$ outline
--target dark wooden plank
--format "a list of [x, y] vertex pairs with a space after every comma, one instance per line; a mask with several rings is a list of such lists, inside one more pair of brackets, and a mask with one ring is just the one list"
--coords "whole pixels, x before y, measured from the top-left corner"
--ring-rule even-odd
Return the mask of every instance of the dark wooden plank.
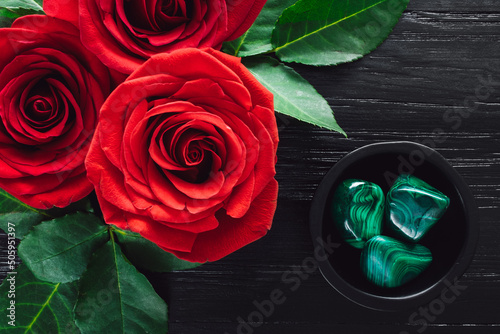
[[496, 326], [484, 325], [456, 326], [451, 324], [429, 325], [427, 327], [421, 326], [391, 325], [392, 326], [375, 324], [376, 325], [343, 324], [335, 325], [325, 324], [297, 323], [295, 322], [279, 324], [273, 323], [264, 323], [260, 326], [253, 327], [248, 328], [243, 326], [217, 323], [205, 323], [193, 325], [180, 324], [171, 322], [169, 329], [171, 333], [186, 333], [209, 334], [217, 333], [226, 334], [240, 334], [244, 333], [267, 334], [285, 333], [290, 334], [319, 333], [338, 333], [361, 334], [372, 333], [395, 334], [418, 334], [419, 329], [423, 333], [432, 334], [436, 333], [441, 334], [497, 334], [500, 329]]

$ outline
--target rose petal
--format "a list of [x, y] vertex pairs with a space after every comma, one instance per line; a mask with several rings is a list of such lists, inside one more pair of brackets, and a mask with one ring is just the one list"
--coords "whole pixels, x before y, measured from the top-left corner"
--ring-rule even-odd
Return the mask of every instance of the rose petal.
[[[98, 129], [103, 125], [99, 123], [98, 128], [91, 145], [85, 161], [85, 165], [87, 169], [87, 174], [89, 179], [99, 191], [102, 198], [122, 210], [135, 213], [136, 209], [132, 203], [128, 195], [124, 185], [124, 177], [118, 168], [109, 161], [101, 145], [103, 141], [101, 138], [102, 133]], [[103, 142], [107, 142], [107, 139]]]
[[164, 246], [159, 246], [168, 251], [174, 253], [178, 258], [193, 262], [198, 262], [215, 261], [256, 240], [264, 236], [271, 227], [273, 218], [277, 203], [276, 201], [278, 190], [278, 183], [273, 179], [253, 202], [246, 215], [237, 219], [229, 217], [223, 210], [217, 212], [216, 217], [220, 223], [217, 229], [198, 234], [196, 241], [189, 252], [184, 252]]
[[66, 207], [71, 203], [79, 200], [88, 195], [91, 191], [93, 187], [88, 181], [85, 175], [83, 165], [81, 169], [77, 169], [70, 173], [52, 174], [46, 174], [34, 177], [26, 177], [15, 179], [6, 179], [2, 180], [2, 188], [25, 203], [33, 207], [43, 209], [48, 209], [55, 206], [60, 207]]
[[28, 15], [16, 20], [10, 28], [1, 29], [0, 38], [0, 88], [0, 116], [6, 126], [1, 126], [0, 143], [0, 159], [5, 170], [0, 179], [0, 186], [30, 205], [44, 209], [56, 206], [65, 206], [86, 196], [92, 189], [92, 184], [87, 179], [83, 163], [95, 125], [96, 117], [105, 96], [109, 95], [111, 75], [105, 66], [81, 44], [78, 29], [66, 21], [43, 15]]
[[157, 222], [148, 218], [148, 217], [133, 215], [125, 213], [127, 223], [131, 231], [138, 233], [147, 239], [155, 243], [159, 246], [183, 252], [190, 252], [194, 244], [198, 234], [187, 231], [184, 231], [164, 225], [160, 224]]
[[76, 26], [78, 26], [78, 0], [43, 0], [43, 9], [45, 13], [49, 16], [56, 17], [63, 20], [70, 22]]
[[256, 197], [254, 196], [255, 178], [253, 171], [244, 182], [234, 188], [225, 207], [228, 216], [235, 218], [240, 218], [244, 216], [247, 212], [250, 207], [252, 200]]
[[[149, 60], [129, 77], [129, 81], [137, 78], [151, 76], [151, 69], [154, 68], [156, 73], [163, 73], [168, 74], [174, 77], [182, 78], [186, 80], [208, 78], [218, 78], [238, 82], [242, 82], [239, 76], [238, 77], [228, 64], [222, 63], [211, 53], [195, 49], [183, 49], [167, 54], [159, 54], [153, 59]], [[179, 64], [190, 64], [190, 66], [184, 66]], [[233, 57], [232, 61], [239, 58]]]
[[[259, 105], [266, 108], [270, 110], [274, 110], [273, 98], [273, 94], [262, 85], [250, 72], [246, 67], [241, 64], [239, 58], [211, 49], [205, 49], [205, 51], [220, 61], [225, 63], [228, 68], [232, 71], [240, 78], [241, 82], [245, 82], [245, 87], [253, 94], [251, 95], [253, 106]], [[238, 58], [238, 61], [234, 60]]]
[[228, 16], [225, 30], [220, 32], [220, 36], [216, 43], [220, 43], [226, 40], [230, 41], [239, 37], [249, 29], [261, 11], [267, 0], [244, 1], [238, 0], [226, 0]]

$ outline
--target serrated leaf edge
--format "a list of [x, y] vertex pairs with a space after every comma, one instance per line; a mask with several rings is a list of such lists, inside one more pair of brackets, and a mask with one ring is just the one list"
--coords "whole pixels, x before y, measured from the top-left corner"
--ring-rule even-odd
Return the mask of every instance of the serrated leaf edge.
[[[280, 110], [276, 109], [276, 112], [282, 113], [289, 116], [293, 117], [299, 120], [319, 127], [338, 132], [346, 136], [346, 134], [342, 128], [338, 124], [334, 117], [333, 119], [335, 122], [336, 127], [325, 123], [320, 120], [317, 121], [320, 123], [313, 123], [309, 120], [305, 119], [302, 115], [302, 117], [294, 115], [294, 116], [288, 114]], [[259, 81], [271, 90], [274, 95], [279, 95], [282, 99], [286, 101], [286, 97], [278, 93], [274, 90], [272, 90], [271, 85], [259, 75], [250, 69], [248, 69]], [[283, 64], [284, 63], [279, 63], [285, 70], [301, 77], [299, 73], [298, 73], [292, 68]], [[300, 108], [298, 108], [294, 103], [288, 103], [296, 108], [295, 109], [299, 110], [300, 114], [309, 116], [312, 119], [316, 120], [315, 118], [306, 113]], [[334, 112], [325, 100], [326, 103], [334, 116]], [[311, 86], [315, 92], [317, 92], [315, 88]], [[321, 95], [318, 93], [319, 97]]]

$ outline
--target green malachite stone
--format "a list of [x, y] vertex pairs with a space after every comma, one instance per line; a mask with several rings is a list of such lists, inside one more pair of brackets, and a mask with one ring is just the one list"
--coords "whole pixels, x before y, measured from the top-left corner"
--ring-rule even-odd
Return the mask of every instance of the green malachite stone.
[[390, 288], [400, 286], [412, 280], [423, 272], [429, 266], [432, 261], [432, 254], [426, 247], [418, 244], [407, 244], [393, 238], [379, 235], [374, 237], [365, 243], [361, 256], [361, 269], [368, 280], [378, 286]]
[[347, 179], [339, 185], [334, 194], [332, 202], [332, 217], [337, 228], [344, 240], [349, 244], [357, 248], [362, 248], [365, 242], [374, 236], [381, 233], [384, 213], [384, 207], [385, 197], [381, 188], [376, 184], [362, 180], [356, 179]]
[[387, 194], [386, 205], [386, 218], [388, 226], [402, 238], [409, 241], [418, 242], [437, 221], [442, 217], [449, 205], [450, 201], [448, 197], [422, 180], [412, 175], [400, 175]]

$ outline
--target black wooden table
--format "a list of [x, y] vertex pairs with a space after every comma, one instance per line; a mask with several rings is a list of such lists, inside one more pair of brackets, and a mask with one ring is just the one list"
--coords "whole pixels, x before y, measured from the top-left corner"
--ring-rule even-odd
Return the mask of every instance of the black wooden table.
[[[278, 204], [273, 227], [267, 236], [215, 263], [207, 264], [193, 270], [163, 274], [146, 273], [157, 291], [168, 303], [170, 334], [299, 333], [395, 333], [500, 333], [500, 138], [500, 0], [412, 0], [407, 10], [391, 35], [376, 51], [361, 60], [348, 64], [329, 68], [293, 67], [312, 83], [331, 105], [339, 123], [348, 134], [347, 139], [338, 134], [280, 116], [280, 143], [278, 154], [277, 177], [280, 185]], [[470, 186], [479, 207], [481, 229], [475, 256], [471, 265], [459, 282], [462, 288], [457, 299], [441, 308], [430, 309], [428, 304], [418, 308], [392, 313], [369, 310], [352, 303], [329, 286], [318, 270], [308, 273], [296, 271], [313, 252], [308, 223], [309, 209], [315, 190], [327, 171], [347, 153], [366, 144], [395, 140], [409, 140], [435, 147], [457, 170]], [[274, 297], [278, 302], [273, 307], [261, 308], [262, 302]], [[284, 273], [295, 271], [294, 284], [283, 280]], [[284, 293], [278, 297], [272, 294], [278, 289]], [[251, 325], [240, 324], [251, 320]]]

